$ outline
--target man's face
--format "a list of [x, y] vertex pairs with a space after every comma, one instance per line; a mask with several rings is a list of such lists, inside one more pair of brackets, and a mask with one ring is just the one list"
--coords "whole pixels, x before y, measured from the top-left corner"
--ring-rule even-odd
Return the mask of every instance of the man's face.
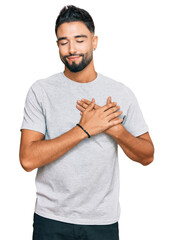
[[94, 34], [91, 33], [85, 25], [84, 23], [77, 21], [76, 22], [64, 23], [59, 26], [57, 32], [58, 44], [60, 57], [62, 61], [68, 69], [72, 72], [77, 72], [81, 71], [86, 67], [87, 67], [92, 60], [93, 58], [93, 49], [96, 48], [97, 38]]

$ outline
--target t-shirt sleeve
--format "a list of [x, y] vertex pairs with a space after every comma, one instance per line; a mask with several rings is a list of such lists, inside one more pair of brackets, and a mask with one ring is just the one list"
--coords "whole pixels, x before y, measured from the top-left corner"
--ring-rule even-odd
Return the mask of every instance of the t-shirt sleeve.
[[146, 123], [141, 110], [138, 103], [137, 99], [132, 91], [128, 88], [127, 87], [128, 91], [127, 95], [128, 97], [127, 101], [129, 102], [129, 106], [127, 110], [127, 114], [126, 115], [123, 122], [124, 127], [133, 135], [136, 137], [141, 135], [149, 131], [149, 129]]
[[45, 136], [46, 126], [45, 121], [45, 117], [43, 111], [42, 95], [41, 88], [37, 85], [39, 84], [34, 83], [30, 88], [28, 92], [26, 97], [23, 115], [23, 121], [21, 126], [20, 131], [23, 129], [27, 129], [37, 131], [43, 133]]

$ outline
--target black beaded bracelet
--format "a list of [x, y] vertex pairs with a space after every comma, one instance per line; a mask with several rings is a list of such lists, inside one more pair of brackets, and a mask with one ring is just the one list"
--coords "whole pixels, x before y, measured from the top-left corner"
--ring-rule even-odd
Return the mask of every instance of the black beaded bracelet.
[[89, 139], [90, 137], [89, 133], [79, 124], [75, 124], [78, 126], [84, 131], [87, 133], [88, 137]]

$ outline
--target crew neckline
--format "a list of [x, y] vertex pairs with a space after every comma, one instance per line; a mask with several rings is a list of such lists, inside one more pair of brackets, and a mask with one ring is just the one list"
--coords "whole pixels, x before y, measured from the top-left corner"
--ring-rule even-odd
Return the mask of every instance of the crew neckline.
[[98, 82], [100, 75], [97, 71], [97, 77], [93, 80], [89, 82], [83, 83], [72, 80], [69, 78], [65, 76], [64, 72], [61, 72], [62, 77], [69, 83], [67, 84], [70, 84], [76, 86], [89, 86], [94, 85]]

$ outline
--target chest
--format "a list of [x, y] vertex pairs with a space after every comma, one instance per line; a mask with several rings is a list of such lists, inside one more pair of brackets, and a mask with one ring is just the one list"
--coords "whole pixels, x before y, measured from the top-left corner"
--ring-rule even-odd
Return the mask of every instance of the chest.
[[123, 112], [123, 116], [125, 114], [123, 110], [125, 110], [123, 104], [123, 99], [110, 89], [88, 89], [80, 87], [75, 89], [65, 88], [57, 89], [53, 94], [48, 92], [44, 97], [43, 108], [44, 113], [46, 122], [47, 132], [50, 138], [56, 137], [68, 131], [74, 127], [78, 124], [81, 118], [80, 111], [76, 108], [77, 100], [84, 98], [91, 101], [94, 96], [97, 105], [101, 106], [105, 105], [109, 96], [111, 96], [113, 101], [117, 102]]

